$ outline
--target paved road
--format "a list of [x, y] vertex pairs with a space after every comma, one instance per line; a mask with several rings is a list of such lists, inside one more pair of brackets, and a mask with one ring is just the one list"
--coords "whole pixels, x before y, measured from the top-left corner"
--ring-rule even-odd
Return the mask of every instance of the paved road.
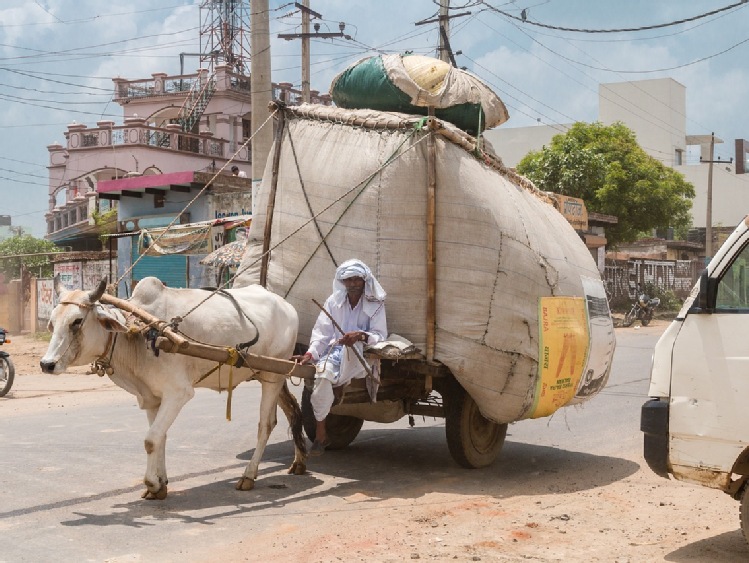
[[[440, 501], [448, 504], [488, 495], [495, 502], [522, 494], [544, 499], [574, 467], [575, 483], [565, 479], [566, 490], [583, 496], [644, 471], [635, 460], [640, 459], [639, 409], [646, 397], [652, 347], [666, 323], [644, 329], [617, 329], [618, 344], [611, 381], [603, 392], [582, 407], [564, 409], [550, 418], [512, 424], [500, 460], [487, 470], [465, 471], [452, 462], [446, 447], [443, 420], [417, 419], [417, 428], [409, 428], [406, 420], [390, 425], [366, 424], [356, 441], [346, 451], [330, 452], [311, 463], [309, 475], [297, 477], [284, 474], [293, 454], [283, 418], [270, 440], [255, 491], [239, 494], [232, 486], [250, 457], [256, 427], [259, 385], [240, 386], [234, 395], [232, 423], [224, 421], [225, 395], [200, 390], [170, 431], [167, 453], [171, 489], [165, 502], [139, 500], [145, 457], [142, 443], [147, 421], [131, 396], [92, 376], [62, 376], [46, 390], [41, 376], [20, 375], [12, 396], [0, 406], [0, 561], [211, 561], [214, 553], [255, 533], [261, 538], [289, 523], [298, 529], [312, 518], [333, 518], [341, 510], [350, 510], [351, 518], [365, 521], [369, 509]], [[714, 540], [724, 562], [749, 554], [741, 540], [737, 520], [723, 524], [728, 531]], [[688, 541], [673, 560], [692, 560], [690, 554], [704, 554], [702, 542], [691, 552]], [[13, 401], [29, 401], [29, 410], [13, 409]], [[272, 546], [280, 553], [291, 547], [281, 540]], [[33, 381], [40, 390], [24, 392], [24, 383]], [[397, 520], [400, 514], [396, 507], [386, 514]], [[248, 546], [246, 560], [254, 561], [252, 546]], [[416, 552], [428, 548], [412, 539]]]

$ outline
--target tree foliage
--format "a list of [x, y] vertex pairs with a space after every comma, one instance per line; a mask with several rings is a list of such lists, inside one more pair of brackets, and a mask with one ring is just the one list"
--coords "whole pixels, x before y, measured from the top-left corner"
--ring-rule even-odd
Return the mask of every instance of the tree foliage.
[[566, 134], [554, 136], [549, 147], [528, 153], [517, 166], [518, 171], [533, 181], [539, 189], [584, 199], [588, 211], [617, 216], [619, 224], [606, 228], [606, 235], [610, 245], [615, 247], [618, 243], [636, 240], [640, 234], [651, 232], [653, 228], [672, 228], [683, 231], [691, 225], [691, 209], [695, 191], [693, 186], [679, 173], [650, 156], [637, 144], [635, 134], [620, 122], [609, 126], [598, 123], [592, 124], [577, 122]]
[[48, 240], [36, 238], [30, 235], [23, 235], [8, 238], [0, 242], [0, 271], [7, 280], [20, 278], [21, 272], [21, 263], [33, 274], [43, 277], [51, 277], [53, 273], [53, 267], [47, 255], [27, 256], [19, 256], [34, 254], [58, 252], [63, 250]]

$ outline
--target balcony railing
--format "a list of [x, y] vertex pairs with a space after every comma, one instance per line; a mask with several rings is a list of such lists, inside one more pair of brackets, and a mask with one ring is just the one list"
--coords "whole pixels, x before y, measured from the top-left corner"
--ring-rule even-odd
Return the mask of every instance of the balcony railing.
[[68, 150], [91, 149], [100, 147], [125, 146], [143, 146], [187, 152], [213, 157], [227, 158], [232, 155], [228, 153], [228, 141], [221, 139], [216, 139], [206, 136], [182, 132], [178, 126], [171, 128], [162, 128], [150, 126], [143, 123], [127, 124], [118, 126], [93, 128], [77, 128], [66, 133]]
[[[115, 85], [115, 99], [119, 100], [181, 94], [187, 95], [195, 83], [201, 83], [209, 80], [207, 69], [200, 72], [192, 74], [169, 76], [162, 74], [155, 74], [154, 78], [135, 80], [114, 79]], [[211, 79], [216, 79], [217, 91], [229, 89], [233, 91], [251, 94], [251, 81], [249, 76], [234, 73], [220, 67]], [[293, 88], [291, 83], [272, 83], [273, 99], [285, 99], [287, 103], [294, 105], [301, 103], [303, 91]], [[331, 96], [315, 91], [311, 91], [311, 102], [326, 105], [331, 105]]]

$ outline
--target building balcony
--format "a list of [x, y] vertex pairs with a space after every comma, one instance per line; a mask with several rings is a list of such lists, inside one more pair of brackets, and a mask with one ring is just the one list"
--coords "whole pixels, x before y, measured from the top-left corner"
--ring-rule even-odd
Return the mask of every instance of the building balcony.
[[[186, 97], [192, 88], [201, 86], [209, 79], [207, 70], [202, 69], [198, 73], [176, 75], [172, 76], [162, 73], [153, 74], [151, 79], [126, 80], [119, 78], [114, 78], [114, 100], [121, 104], [125, 104], [132, 100], [158, 97], [175, 96]], [[249, 96], [251, 93], [250, 76], [230, 72], [226, 66], [218, 66], [215, 73], [216, 91], [230, 91], [243, 93]], [[291, 83], [272, 83], [272, 97], [279, 100], [283, 99], [288, 103], [294, 105], [302, 102], [302, 91], [291, 87]], [[321, 94], [317, 91], [311, 91], [311, 102], [316, 104], [331, 105], [333, 99], [327, 94]]]
[[[110, 148], [117, 147], [127, 148], [144, 147], [160, 150], [186, 152], [213, 158], [229, 158], [234, 156], [233, 146], [227, 140], [214, 138], [210, 133], [196, 134], [183, 132], [178, 125], [170, 125], [165, 128], [148, 125], [142, 118], [126, 118], [124, 125], [115, 125], [111, 122], [98, 122], [96, 128], [89, 128], [84, 125], [69, 126], [69, 130], [65, 133], [68, 151], [82, 151], [106, 147]], [[246, 161], [250, 160], [249, 149], [234, 158]]]

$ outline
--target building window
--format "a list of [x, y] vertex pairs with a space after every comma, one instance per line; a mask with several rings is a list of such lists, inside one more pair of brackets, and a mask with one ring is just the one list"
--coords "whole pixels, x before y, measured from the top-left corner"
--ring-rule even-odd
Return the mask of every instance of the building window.
[[675, 149], [675, 155], [674, 164], [675, 166], [679, 166], [683, 165], [683, 152], [685, 152], [681, 149]]

